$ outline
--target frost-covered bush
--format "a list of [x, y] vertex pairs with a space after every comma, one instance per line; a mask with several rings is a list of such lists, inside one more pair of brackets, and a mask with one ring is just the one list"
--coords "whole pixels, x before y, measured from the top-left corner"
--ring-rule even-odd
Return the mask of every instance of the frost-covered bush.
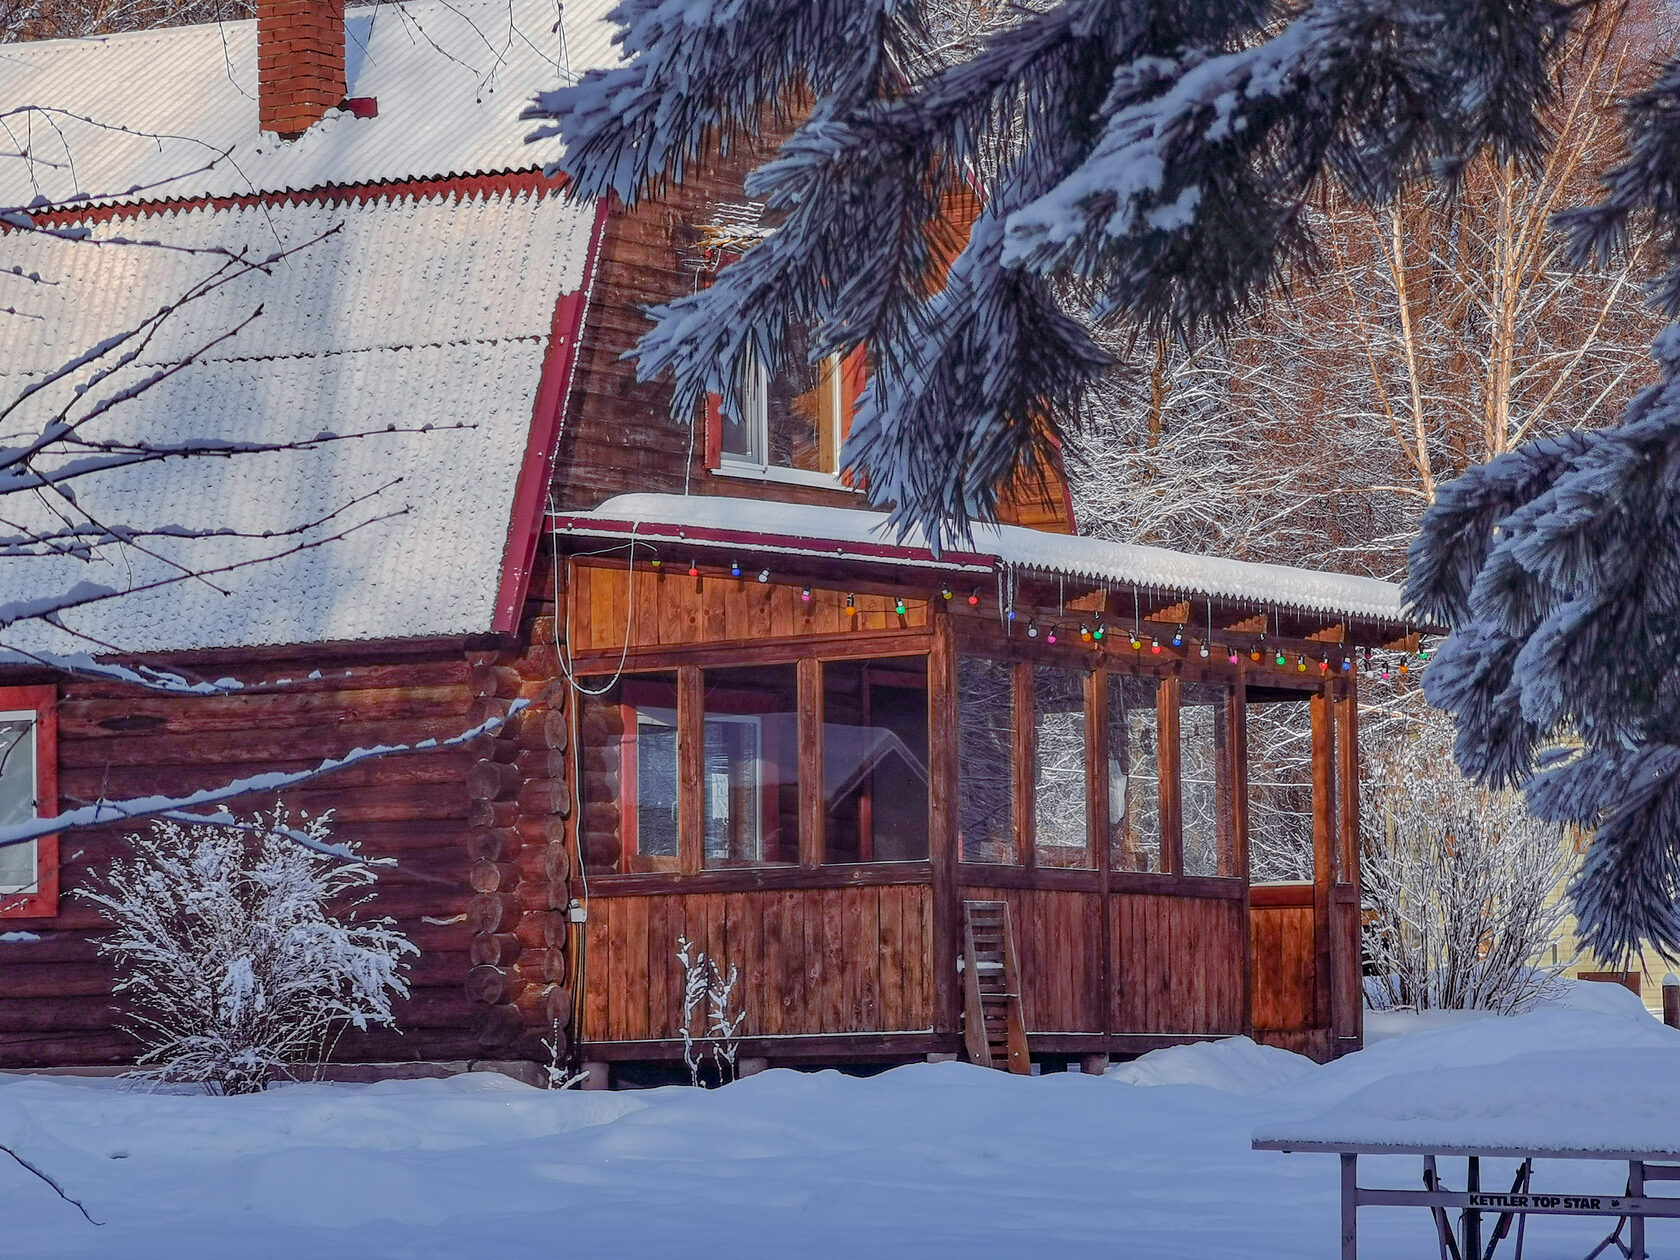
[[1466, 780], [1451, 763], [1442, 719], [1432, 718], [1423, 739], [1379, 751], [1372, 759], [1378, 781], [1364, 794], [1361, 863], [1366, 953], [1375, 974], [1366, 981], [1367, 1000], [1377, 1008], [1522, 1010], [1543, 992], [1562, 967], [1539, 967], [1540, 956], [1556, 943], [1567, 913], [1559, 891], [1570, 858], [1558, 827], [1532, 818], [1518, 792], [1489, 790]]
[[255, 1093], [297, 1063], [325, 1061], [344, 1029], [393, 1024], [392, 999], [407, 994], [404, 956], [418, 952], [388, 918], [356, 920], [377, 874], [370, 863], [313, 851], [330, 842], [330, 814], [292, 824], [279, 806], [235, 827], [161, 820], [153, 822], [150, 834], [131, 836], [132, 860], [113, 862], [104, 891], [83, 891], [112, 925], [99, 947], [119, 968], [116, 990], [126, 998], [126, 1028], [146, 1046], [138, 1063], [157, 1079], [204, 1083], [226, 1094]]

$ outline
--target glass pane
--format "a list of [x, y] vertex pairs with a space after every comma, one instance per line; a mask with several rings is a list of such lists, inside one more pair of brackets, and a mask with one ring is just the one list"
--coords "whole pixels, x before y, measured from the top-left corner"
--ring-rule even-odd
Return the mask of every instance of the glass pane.
[[738, 420], [721, 414], [721, 453], [732, 459], [756, 465], [765, 464], [764, 443], [766, 396], [765, 374], [761, 365], [755, 363], [741, 399], [741, 415]]
[[706, 670], [704, 678], [703, 858], [707, 867], [798, 863], [798, 698], [795, 666], [790, 665]]
[[677, 685], [674, 673], [629, 675], [597, 695], [587, 694], [602, 682], [584, 679], [581, 709], [583, 776], [581, 830], [585, 862], [592, 873], [617, 873], [635, 870], [675, 869], [678, 855]]
[[1159, 790], [1159, 683], [1153, 678], [1109, 674], [1107, 724], [1111, 863], [1115, 870], [1158, 873], [1163, 871]]
[[1251, 697], [1246, 707], [1250, 879], [1252, 883], [1309, 883], [1313, 881], [1312, 732], [1310, 700], [1304, 696], [1299, 699], [1263, 702]]
[[926, 657], [893, 660], [830, 662], [823, 665], [824, 705], [823, 748], [826, 860], [833, 863], [926, 860], [929, 850], [928, 697]]
[[1214, 685], [1186, 682], [1180, 689], [1180, 794], [1182, 815], [1183, 871], [1187, 875], [1234, 876], [1237, 872], [1232, 812], [1230, 808], [1227, 757], [1229, 739], [1226, 689]]
[[[0, 826], [31, 820], [36, 817], [35, 774], [33, 719], [24, 717], [0, 720]], [[32, 891], [36, 886], [36, 843], [30, 842], [0, 847], [0, 890], [9, 892]]]
[[838, 381], [831, 360], [809, 363], [810, 343], [803, 329], [790, 329], [785, 336], [785, 354], [782, 367], [768, 383], [766, 409], [769, 462], [771, 466], [827, 473], [835, 471], [835, 391]]
[[964, 862], [1016, 862], [1012, 801], [1012, 667], [1007, 663], [965, 656], [958, 661], [959, 728], [958, 732], [960, 856]]
[[1036, 715], [1034, 820], [1035, 856], [1039, 866], [1073, 868], [1094, 867], [1089, 841], [1086, 774], [1085, 671], [1057, 666], [1034, 666]]

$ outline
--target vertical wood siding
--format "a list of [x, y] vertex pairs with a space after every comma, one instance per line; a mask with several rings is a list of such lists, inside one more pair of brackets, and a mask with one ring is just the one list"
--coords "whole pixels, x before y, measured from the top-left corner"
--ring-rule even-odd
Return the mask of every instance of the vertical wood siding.
[[1236, 1034], [1244, 1030], [1243, 933], [1241, 900], [1146, 894], [1118, 894], [1111, 898], [1115, 1018], [1114, 1031], [1123, 1033]]
[[675, 956], [679, 937], [685, 937], [726, 970], [739, 969], [738, 997], [746, 1013], [744, 1037], [925, 1031], [932, 1028], [931, 897], [926, 885], [887, 885], [856, 888], [593, 897], [586, 937], [583, 1037], [586, 1041], [656, 1041], [680, 1038], [683, 972]]
[[931, 620], [926, 598], [904, 598], [905, 613], [895, 612], [895, 595], [853, 591], [855, 614], [846, 613], [847, 591], [812, 586], [810, 601], [801, 599], [803, 584], [757, 581], [756, 571], [738, 578], [712, 568], [690, 578], [686, 558], [669, 557], [659, 569], [576, 564], [571, 575], [569, 624], [564, 628], [575, 654], [603, 653], [614, 667], [622, 650], [731, 643], [764, 645], [765, 641], [928, 630]]

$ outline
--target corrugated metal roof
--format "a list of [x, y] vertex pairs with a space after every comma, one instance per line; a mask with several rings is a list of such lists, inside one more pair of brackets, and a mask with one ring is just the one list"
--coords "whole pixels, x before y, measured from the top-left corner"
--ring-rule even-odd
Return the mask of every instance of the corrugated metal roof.
[[[977, 526], [958, 561], [966, 567], [978, 556], [989, 558], [995, 567], [1043, 575], [1077, 577], [1095, 584], [1139, 587], [1180, 596], [1202, 597], [1402, 625], [1406, 623], [1400, 587], [1394, 584], [1359, 576], [1186, 554], [1162, 548], [1125, 544], [1006, 526]], [[885, 513], [723, 497], [644, 493], [617, 496], [589, 512], [561, 514], [559, 526], [587, 532], [594, 526], [625, 533], [623, 526], [684, 527], [762, 536], [813, 555], [833, 555], [838, 545], [927, 549], [919, 533], [901, 540], [887, 528]], [[928, 564], [932, 556], [910, 558], [915, 563]]]
[[83, 349], [182, 295], [238, 258], [260, 262], [282, 252], [286, 256], [219, 289], [153, 340], [145, 361], [170, 363], [262, 307], [265, 313], [245, 330], [209, 352], [214, 360], [341, 353], [376, 348], [548, 336], [557, 295], [579, 286], [594, 208], [570, 205], [561, 198], [530, 193], [457, 200], [443, 197], [382, 199], [362, 202], [268, 204], [243, 208], [175, 210], [95, 224], [88, 242], [67, 242], [39, 234], [16, 234], [6, 244], [6, 261], [53, 280], [49, 286], [13, 286], [7, 299], [32, 318], [7, 322], [0, 377], [50, 370]]
[[[174, 363], [262, 306], [263, 314], [246, 330], [98, 421], [83, 437], [160, 442], [205, 438], [292, 442], [327, 432], [376, 434], [307, 451], [165, 461], [78, 482], [80, 507], [98, 519], [151, 527], [221, 528], [255, 534], [292, 529], [343, 508], [331, 522], [300, 537], [318, 538], [357, 526], [347, 539], [205, 583], [187, 582], [64, 616], [70, 628], [132, 652], [476, 633], [490, 629], [511, 511], [557, 300], [580, 285], [594, 211], [554, 197], [503, 194], [459, 203], [440, 199], [186, 211], [99, 225], [96, 239], [132, 234], [183, 248], [213, 244], [262, 256], [342, 224], [340, 231], [195, 307], [146, 351], [145, 362]], [[7, 322], [0, 396], [15, 397], [35, 375], [161, 306], [226, 262], [221, 254], [34, 239], [30, 264], [59, 283], [28, 293], [49, 318]], [[5, 601], [60, 591], [81, 580], [132, 592], [169, 571], [169, 563], [128, 547], [101, 564], [52, 559], [6, 562]], [[221, 538], [205, 541], [152, 540], [149, 547], [198, 570], [283, 551], [293, 539]], [[87, 650], [89, 643], [36, 626], [8, 631], [8, 644], [36, 650]], [[46, 390], [29, 418], [39, 426], [55, 399]], [[8, 517], [25, 515], [24, 495], [10, 495]]]
[[0, 146], [0, 206], [22, 206], [41, 194], [56, 202], [77, 194], [98, 198], [157, 200], [311, 189], [326, 186], [531, 169], [556, 156], [553, 144], [527, 145], [518, 115], [533, 95], [618, 58], [606, 14], [617, 0], [572, 0], [564, 6], [564, 32], [557, 31], [555, 0], [405, 0], [347, 13], [349, 95], [377, 98], [378, 117], [363, 120], [335, 111], [290, 143], [257, 130], [255, 21], [229, 22], [70, 41], [0, 45], [0, 111], [28, 104], [54, 111], [10, 120]]

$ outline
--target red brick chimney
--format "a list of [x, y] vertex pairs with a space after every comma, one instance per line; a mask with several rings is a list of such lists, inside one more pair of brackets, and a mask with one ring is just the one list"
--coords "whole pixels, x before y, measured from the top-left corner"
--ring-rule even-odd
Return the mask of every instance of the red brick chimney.
[[346, 37], [344, 0], [257, 0], [258, 102], [260, 128], [290, 139], [304, 132], [330, 109], [339, 106], [346, 97], [345, 41]]

